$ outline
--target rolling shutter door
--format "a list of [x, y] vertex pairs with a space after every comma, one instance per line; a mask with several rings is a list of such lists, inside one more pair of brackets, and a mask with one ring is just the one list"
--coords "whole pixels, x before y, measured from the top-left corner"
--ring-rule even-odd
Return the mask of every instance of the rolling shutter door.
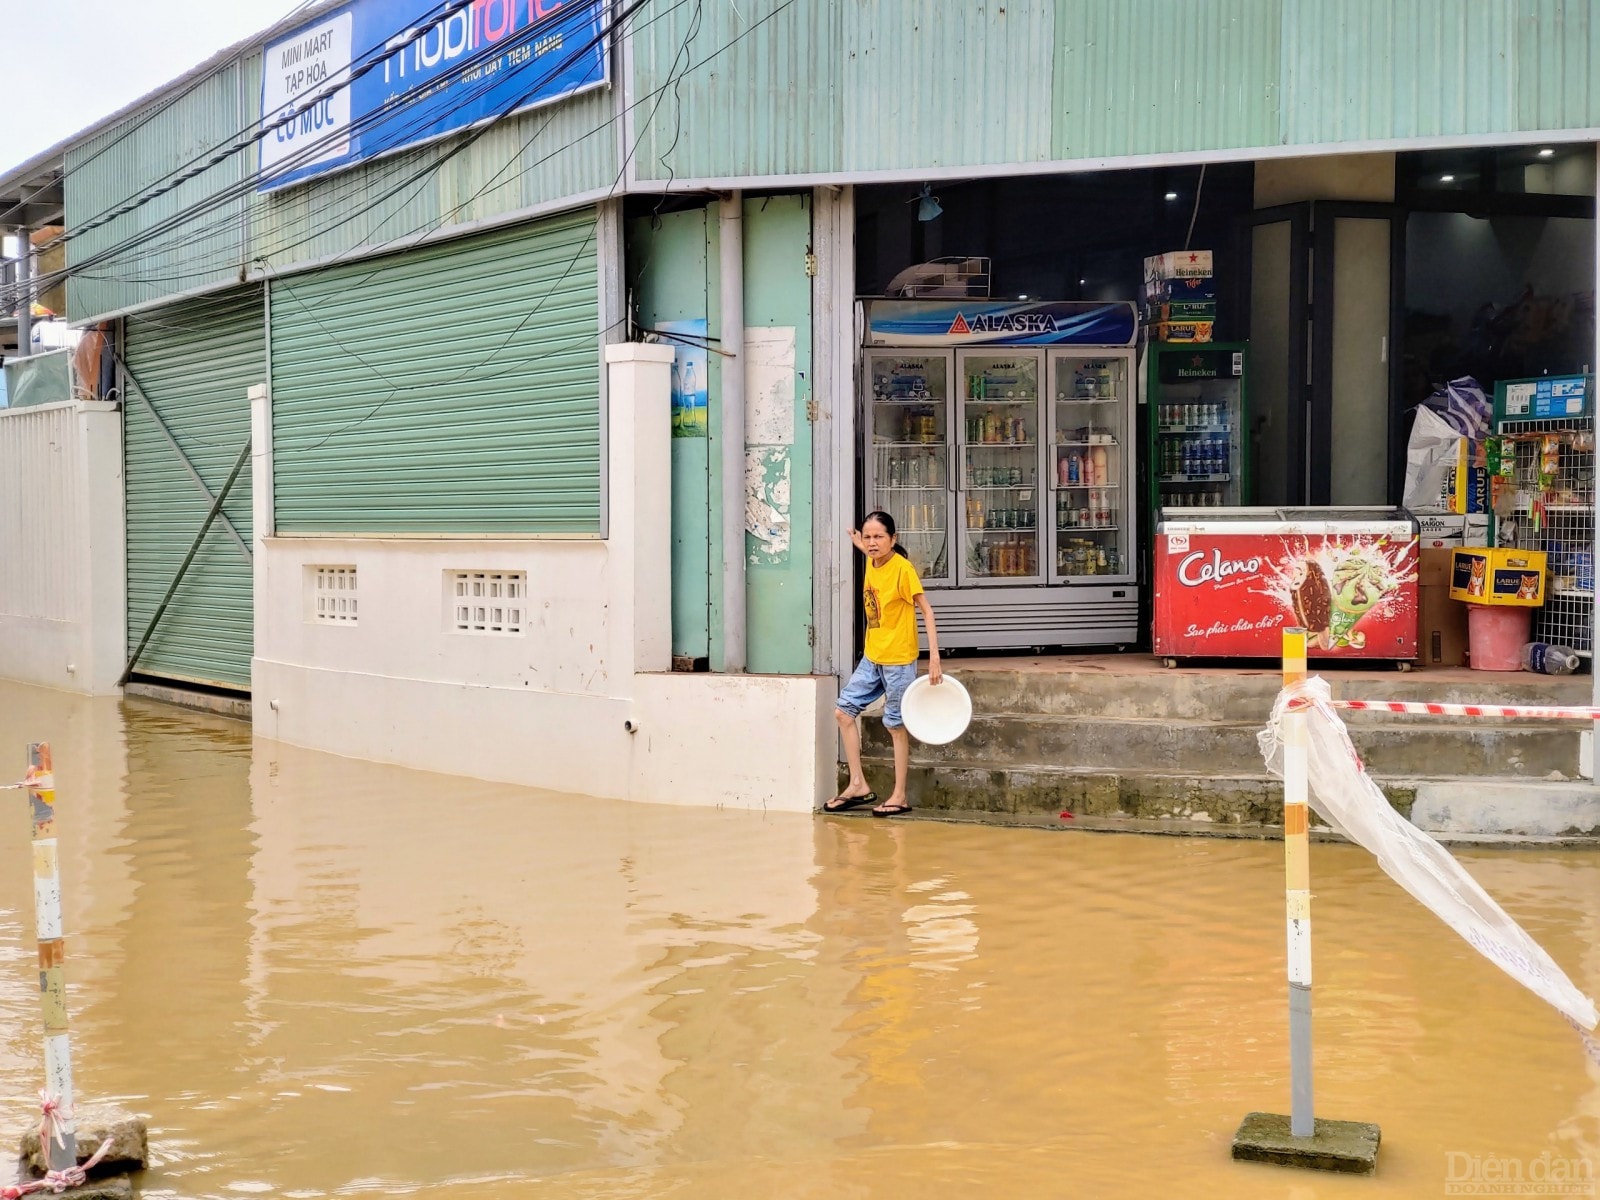
[[[266, 366], [263, 295], [257, 287], [140, 313], [125, 320], [125, 477], [127, 534], [128, 634], [130, 651], [137, 645], [203, 523], [212, 501], [190, 475], [191, 468], [213, 495], [221, 489], [250, 435], [249, 387], [265, 382]], [[134, 673], [248, 690], [253, 639], [252, 562], [222, 521], [214, 522], [136, 665]], [[229, 493], [222, 510], [247, 547], [251, 538], [251, 487], [248, 461]]]
[[417, 534], [596, 534], [600, 528], [600, 358], [595, 214], [592, 210], [272, 282], [274, 517], [278, 533]]

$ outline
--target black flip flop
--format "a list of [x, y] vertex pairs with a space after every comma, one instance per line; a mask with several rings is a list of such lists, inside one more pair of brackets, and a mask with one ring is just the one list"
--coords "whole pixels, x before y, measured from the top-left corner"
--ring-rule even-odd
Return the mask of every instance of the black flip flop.
[[887, 805], [885, 806], [875, 807], [871, 810], [873, 817], [888, 818], [908, 814], [913, 810], [911, 805]]
[[827, 813], [840, 813], [866, 805], [876, 804], [877, 800], [876, 793], [870, 791], [864, 795], [856, 797], [837, 796], [825, 803], [820, 811]]

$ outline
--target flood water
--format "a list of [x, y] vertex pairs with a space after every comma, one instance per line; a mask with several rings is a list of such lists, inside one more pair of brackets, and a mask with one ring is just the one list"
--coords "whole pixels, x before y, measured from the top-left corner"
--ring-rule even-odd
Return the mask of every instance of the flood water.
[[[1247, 1111], [1288, 1107], [1281, 846], [1275, 843], [1038, 831], [630, 805], [401, 770], [252, 740], [246, 725], [138, 701], [93, 700], [0, 683], [0, 783], [21, 778], [27, 741], [50, 740], [57, 766], [75, 1071], [80, 1102], [115, 1100], [148, 1118], [154, 1161], [145, 1196], [306, 1198], [449, 1194], [471, 1198], [1262, 1197], [1410, 1197], [1446, 1195], [1447, 1173], [1470, 1159], [1583, 1161], [1600, 1176], [1600, 1073], [1560, 1016], [1490, 966], [1349, 846], [1314, 846], [1317, 1115], [1381, 1124], [1380, 1173], [1368, 1180], [1229, 1161], [1230, 1136]], [[0, 1139], [36, 1121], [42, 1070], [24, 793], [2, 792], [0, 830]], [[1462, 849], [1458, 855], [1589, 994], [1600, 992], [1600, 852]]]

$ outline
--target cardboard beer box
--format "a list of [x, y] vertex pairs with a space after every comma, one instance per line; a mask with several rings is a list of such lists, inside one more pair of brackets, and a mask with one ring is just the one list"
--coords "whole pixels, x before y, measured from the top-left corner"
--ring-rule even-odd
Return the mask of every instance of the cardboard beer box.
[[1153, 323], [1176, 323], [1196, 321], [1215, 322], [1217, 315], [1217, 305], [1215, 300], [1164, 300], [1148, 305], [1147, 319]]
[[1187, 303], [1215, 302], [1217, 295], [1215, 278], [1211, 276], [1177, 279], [1162, 279], [1146, 280], [1144, 287], [1144, 299], [1149, 306], [1168, 302]]
[[1179, 250], [1147, 257], [1144, 261], [1146, 281], [1210, 277], [1214, 274], [1214, 256], [1211, 250]]
[[1476, 604], [1533, 607], [1541, 605], [1544, 599], [1547, 556], [1544, 551], [1509, 548], [1470, 547], [1452, 550], [1450, 598]]
[[1160, 342], [1183, 344], [1195, 344], [1208, 343], [1213, 340], [1213, 321], [1183, 321], [1181, 322], [1161, 322], [1150, 325], [1151, 337]]
[[[1419, 556], [1417, 601], [1418, 609], [1418, 656], [1423, 666], [1444, 667], [1460, 667], [1466, 664], [1468, 641], [1467, 610], [1463, 604], [1451, 598], [1450, 589], [1453, 554], [1450, 548], [1431, 548], [1425, 540]], [[1462, 520], [1462, 518], [1426, 518], [1426, 520]]]
[[[1417, 519], [1419, 527], [1419, 547], [1425, 551], [1464, 546], [1465, 517], [1460, 515], [1419, 515]], [[1447, 574], [1449, 554], [1444, 556]]]

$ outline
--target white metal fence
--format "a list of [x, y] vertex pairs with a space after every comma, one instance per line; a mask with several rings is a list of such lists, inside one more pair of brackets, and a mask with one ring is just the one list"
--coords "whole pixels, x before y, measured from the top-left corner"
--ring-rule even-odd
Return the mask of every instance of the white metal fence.
[[111, 690], [120, 671], [124, 643], [123, 540], [120, 415], [115, 404], [66, 403], [0, 411], [0, 676], [90, 693]]

